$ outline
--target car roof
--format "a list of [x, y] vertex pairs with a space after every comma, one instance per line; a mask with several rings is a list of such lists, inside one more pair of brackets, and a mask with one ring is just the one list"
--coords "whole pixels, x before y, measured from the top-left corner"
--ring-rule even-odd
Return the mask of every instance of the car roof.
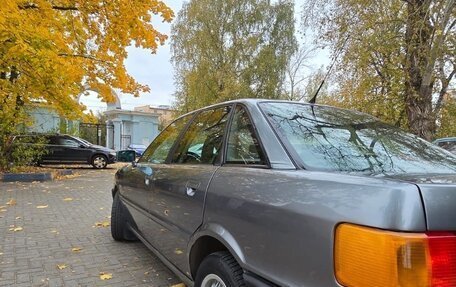
[[207, 106], [191, 111], [180, 116], [175, 119], [176, 120], [185, 116], [196, 113], [200, 111], [212, 108], [229, 104], [237, 104], [235, 103], [244, 104], [247, 106], [255, 106], [259, 103], [267, 102], [288, 103], [301, 104], [311, 106], [331, 108], [337, 110], [343, 110], [350, 111], [363, 114], [368, 115], [372, 117], [376, 117], [375, 116], [354, 110], [346, 109], [327, 105], [321, 104], [313, 104], [306, 102], [294, 101], [275, 99], [253, 98], [243, 98], [241, 99], [237, 99], [223, 102]]

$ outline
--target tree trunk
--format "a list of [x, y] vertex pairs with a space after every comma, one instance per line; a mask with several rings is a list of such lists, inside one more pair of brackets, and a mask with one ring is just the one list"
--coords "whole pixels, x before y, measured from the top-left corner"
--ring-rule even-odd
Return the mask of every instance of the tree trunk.
[[431, 140], [436, 130], [436, 118], [433, 112], [432, 101], [432, 91], [435, 80], [432, 80], [427, 83], [423, 80], [426, 76], [430, 52], [432, 44], [432, 28], [429, 21], [429, 1], [423, 0], [411, 0], [407, 1], [407, 16], [405, 42], [406, 47], [405, 68], [405, 92], [406, 112], [410, 131], [415, 134], [427, 140]]

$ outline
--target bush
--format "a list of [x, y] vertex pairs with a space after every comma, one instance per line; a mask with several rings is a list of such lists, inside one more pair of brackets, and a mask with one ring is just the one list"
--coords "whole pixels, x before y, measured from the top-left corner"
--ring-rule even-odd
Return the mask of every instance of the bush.
[[6, 171], [13, 170], [19, 167], [30, 165], [37, 165], [43, 155], [44, 155], [49, 151], [45, 148], [45, 144], [49, 141], [45, 136], [35, 136], [20, 135], [13, 137], [9, 138], [4, 145], [2, 150], [5, 155], [0, 163], [0, 168]]

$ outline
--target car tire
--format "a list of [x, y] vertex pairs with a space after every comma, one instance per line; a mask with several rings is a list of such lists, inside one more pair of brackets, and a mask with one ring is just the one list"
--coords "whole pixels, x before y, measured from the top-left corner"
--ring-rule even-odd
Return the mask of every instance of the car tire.
[[209, 255], [202, 261], [197, 271], [195, 283], [194, 287], [208, 287], [212, 286], [229, 287], [246, 287], [243, 276], [243, 270], [232, 255], [228, 252], [217, 252]]
[[111, 213], [111, 234], [114, 240], [119, 241], [136, 241], [138, 240], [134, 233], [131, 231], [130, 226], [135, 226], [132, 218], [129, 212], [120, 199], [118, 191], [114, 196], [113, 201]]
[[108, 163], [107, 157], [103, 155], [98, 154], [94, 156], [93, 156], [91, 164], [96, 169], [103, 169], [107, 167]]

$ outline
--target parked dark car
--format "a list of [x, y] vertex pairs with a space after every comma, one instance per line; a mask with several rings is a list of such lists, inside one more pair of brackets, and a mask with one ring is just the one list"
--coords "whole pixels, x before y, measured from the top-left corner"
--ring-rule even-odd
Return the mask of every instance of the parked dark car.
[[131, 150], [135, 151], [137, 157], [139, 157], [143, 154], [147, 147], [145, 145], [139, 144], [130, 144], [127, 148], [127, 150]]
[[455, 154], [456, 154], [456, 137], [448, 137], [446, 138], [441, 138], [434, 141], [433, 143], [444, 149], [445, 149]]
[[73, 136], [62, 134], [44, 134], [31, 134], [27, 135], [18, 135], [12, 138], [12, 146], [19, 144], [36, 145], [44, 146], [46, 152], [39, 160], [39, 164], [78, 164], [85, 163], [90, 164], [97, 169], [102, 169], [107, 167], [107, 165], [116, 161], [116, 154], [114, 150], [104, 147], [92, 144], [86, 140]]
[[422, 286], [456, 286], [456, 156], [415, 136], [383, 123], [371, 116], [358, 112], [330, 107], [293, 102], [260, 100], [239, 100], [207, 107], [182, 116], [169, 125], [150, 145], [138, 162], [124, 167], [117, 172], [113, 195], [111, 230], [114, 240], [140, 240], [153, 251], [189, 286], [319, 286], [323, 287]]

